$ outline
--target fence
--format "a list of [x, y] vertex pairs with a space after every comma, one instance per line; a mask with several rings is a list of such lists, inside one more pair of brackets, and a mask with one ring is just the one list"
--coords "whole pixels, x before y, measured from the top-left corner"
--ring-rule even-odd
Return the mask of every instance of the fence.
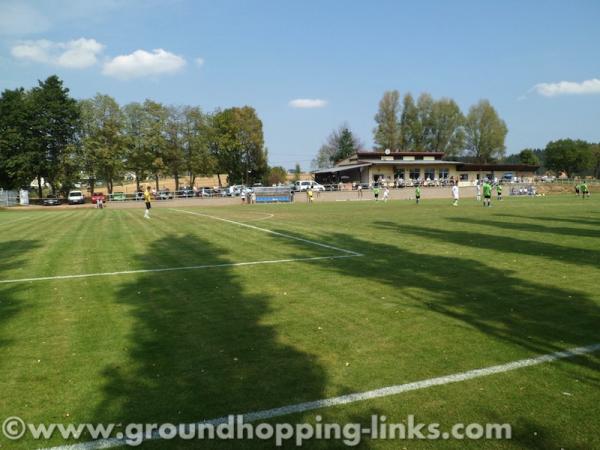
[[19, 204], [19, 199], [18, 194], [16, 191], [12, 191], [4, 190], [0, 188], [0, 206], [3, 207], [15, 206]]

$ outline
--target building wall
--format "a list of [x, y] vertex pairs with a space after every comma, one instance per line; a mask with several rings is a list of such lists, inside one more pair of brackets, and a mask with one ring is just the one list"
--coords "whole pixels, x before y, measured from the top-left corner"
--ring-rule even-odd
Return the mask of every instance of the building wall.
[[437, 166], [428, 165], [426, 161], [421, 165], [405, 165], [399, 164], [394, 166], [390, 165], [383, 165], [379, 166], [375, 165], [368, 168], [368, 172], [367, 180], [362, 180], [363, 183], [374, 181], [376, 175], [384, 175], [387, 181], [392, 181], [395, 179], [394, 175], [397, 169], [404, 169], [405, 173], [404, 178], [406, 180], [410, 179], [410, 174], [411, 170], [418, 169], [420, 170], [419, 178], [425, 179], [425, 169], [434, 168], [434, 175], [433, 179], [440, 178], [439, 174], [439, 170], [443, 168], [448, 170], [448, 178], [452, 178], [457, 179], [459, 174], [456, 169], [455, 165], [442, 166], [436, 165]]
[[[501, 179], [507, 173], [511, 173], [524, 181], [530, 181], [534, 176], [533, 172], [495, 171], [491, 171], [457, 170], [457, 164], [432, 164], [427, 161], [420, 161], [416, 164], [402, 164], [402, 161], [398, 161], [397, 164], [383, 164], [378, 160], [364, 160], [373, 164], [372, 166], [366, 166], [359, 169], [349, 171], [344, 173], [348, 178], [342, 180], [345, 182], [357, 182], [368, 184], [375, 182], [375, 176], [383, 176], [386, 182], [394, 182], [397, 169], [404, 169], [404, 179], [409, 181], [411, 170], [419, 169], [419, 179], [426, 180], [425, 169], [434, 169], [434, 174], [431, 180], [440, 179], [440, 169], [448, 169], [448, 179], [458, 180], [463, 185], [472, 185], [479, 179], [488, 177]], [[317, 179], [324, 179], [327, 177], [322, 175]]]
[[461, 181], [466, 184], [473, 183], [479, 179], [483, 179], [487, 177], [502, 179], [505, 174], [510, 174], [528, 182], [532, 180], [535, 175], [531, 172], [499, 171], [465, 171], [467, 170], [458, 171], [456, 165], [440, 166], [432, 166], [424, 162], [423, 164], [413, 165], [405, 165], [399, 164], [395, 166], [390, 165], [380, 166], [375, 165], [368, 168], [368, 174], [366, 178], [360, 181], [364, 183], [371, 183], [375, 180], [375, 175], [384, 175], [387, 181], [393, 181], [396, 169], [401, 168], [405, 170], [404, 180], [410, 179], [410, 173], [411, 169], [420, 169], [420, 179], [425, 180], [425, 169], [432, 168], [436, 171], [433, 179], [440, 178], [439, 174], [439, 170], [443, 168], [448, 169], [448, 178], [450, 178]]

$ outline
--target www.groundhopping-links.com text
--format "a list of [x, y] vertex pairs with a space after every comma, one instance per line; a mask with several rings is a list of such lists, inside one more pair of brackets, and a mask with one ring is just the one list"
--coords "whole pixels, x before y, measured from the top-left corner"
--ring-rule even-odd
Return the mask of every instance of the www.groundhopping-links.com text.
[[486, 423], [455, 424], [444, 431], [440, 423], [418, 423], [413, 415], [408, 415], [405, 421], [392, 423], [383, 415], [372, 415], [369, 426], [359, 423], [345, 423], [323, 422], [322, 416], [316, 415], [313, 423], [245, 423], [243, 415], [230, 415], [225, 418], [193, 424], [143, 424], [139, 423], [121, 424], [40, 424], [28, 423], [19, 417], [13, 416], [5, 419], [2, 425], [2, 433], [5, 438], [13, 441], [28, 438], [36, 440], [49, 440], [58, 436], [66, 441], [111, 440], [122, 441], [121, 445], [137, 446], [146, 440], [162, 439], [167, 440], [177, 439], [188, 440], [257, 440], [272, 441], [277, 447], [293, 441], [298, 447], [311, 440], [334, 440], [343, 442], [347, 446], [357, 446], [363, 439], [386, 440], [476, 440], [488, 439], [493, 440], [512, 439], [512, 428], [510, 424]]

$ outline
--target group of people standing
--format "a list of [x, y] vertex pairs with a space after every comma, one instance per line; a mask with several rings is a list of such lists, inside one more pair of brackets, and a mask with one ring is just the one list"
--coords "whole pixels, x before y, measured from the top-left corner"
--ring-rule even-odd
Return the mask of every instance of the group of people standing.
[[[482, 184], [477, 183], [476, 188], [476, 197], [477, 201], [481, 201], [481, 192], [483, 189], [483, 207], [491, 207], [491, 202], [492, 192], [493, 188], [490, 182], [486, 178]], [[497, 200], [502, 200], [502, 189], [503, 191], [502, 185], [498, 183], [495, 187], [497, 195]]]
[[[481, 201], [483, 190], [483, 207], [490, 207], [491, 205], [492, 192], [494, 187], [489, 180], [483, 180], [485, 181], [476, 184], [476, 197], [477, 201]], [[454, 184], [451, 189], [452, 197], [453, 201], [452, 205], [457, 207], [460, 197], [460, 192], [458, 184]], [[420, 185], [415, 186], [415, 196], [416, 204], [420, 204], [422, 189]], [[376, 184], [373, 188], [373, 196], [375, 201], [379, 201], [381, 192], [381, 188]], [[502, 185], [498, 183], [495, 187], [497, 198], [498, 200], [502, 200], [502, 193], [503, 189]], [[390, 191], [387, 186], [383, 188], [383, 201], [385, 202], [389, 199]], [[363, 199], [363, 191], [362, 186], [359, 185], [357, 189], [357, 194], [359, 199]], [[312, 195], [309, 193], [309, 201], [312, 201]]]

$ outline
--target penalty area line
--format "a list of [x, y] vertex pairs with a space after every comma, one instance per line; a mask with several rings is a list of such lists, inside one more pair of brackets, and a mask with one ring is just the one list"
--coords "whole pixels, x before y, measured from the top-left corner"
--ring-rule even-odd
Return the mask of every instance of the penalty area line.
[[365, 256], [357, 252], [337, 247], [327, 244], [302, 238], [295, 236], [264, 228], [259, 227], [245, 223], [206, 214], [184, 210], [169, 208], [173, 211], [204, 217], [229, 223], [263, 232], [281, 237], [306, 243], [312, 245], [329, 249], [353, 256]]
[[[245, 413], [241, 414], [244, 423], [254, 422], [260, 420], [267, 420], [283, 416], [336, 406], [385, 397], [432, 387], [450, 384], [506, 372], [592, 353], [600, 350], [600, 342], [589, 346], [578, 347], [566, 350], [479, 369], [403, 384], [385, 387], [379, 389], [308, 402], [294, 404], [276, 408]], [[92, 450], [117, 447], [128, 445], [125, 439], [110, 438], [70, 445], [53, 447], [41, 450]], [[225, 423], [229, 420], [230, 415], [181, 426], [190, 430], [199, 425], [217, 425]], [[156, 440], [161, 438], [157, 433], [153, 433], [151, 437], [144, 440]]]

